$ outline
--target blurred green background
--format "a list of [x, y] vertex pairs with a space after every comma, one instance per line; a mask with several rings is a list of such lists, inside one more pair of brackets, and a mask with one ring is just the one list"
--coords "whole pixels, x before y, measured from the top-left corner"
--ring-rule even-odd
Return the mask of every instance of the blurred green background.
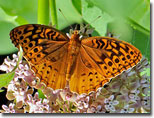
[[[90, 26], [96, 29], [93, 35], [97, 35], [104, 36], [107, 32], [111, 32], [116, 36], [120, 36], [119, 39], [124, 40], [132, 44], [138, 48], [146, 58], [150, 59], [150, 0], [56, 0], [56, 8], [58, 9], [60, 8], [67, 19], [68, 23], [59, 11], [57, 9], [59, 31], [67, 27], [72, 24], [78, 23], [79, 24], [83, 22], [86, 23], [90, 23]], [[6, 55], [11, 54], [17, 51], [17, 50], [11, 42], [9, 35], [10, 30], [17, 26], [25, 24], [30, 24], [37, 23], [37, 12], [38, 0], [0, 0], [0, 55]], [[95, 19], [99, 16], [102, 16], [96, 21], [91, 23]]]

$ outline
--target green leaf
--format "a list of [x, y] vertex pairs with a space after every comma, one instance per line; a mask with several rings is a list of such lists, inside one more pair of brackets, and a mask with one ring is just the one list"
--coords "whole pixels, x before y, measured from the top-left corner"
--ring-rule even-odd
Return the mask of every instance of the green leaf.
[[11, 27], [15, 27], [13, 26], [17, 25], [16, 18], [17, 20], [17, 16], [9, 16], [0, 6], [0, 36], [1, 34], [0, 40], [1, 44], [0, 42], [0, 55], [7, 54], [8, 54], [17, 50], [15, 48], [11, 43], [11, 40], [7, 40], [9, 39], [9, 33], [11, 29]]
[[29, 22], [21, 16], [18, 16], [15, 21], [19, 24], [17, 25], [29, 24]]
[[[78, 13], [76, 9], [74, 9], [74, 7], [71, 1], [72, 0], [56, 0], [56, 8], [58, 12], [57, 11], [58, 23], [58, 29], [61, 29], [59, 30], [63, 29], [68, 26], [75, 23], [79, 23], [79, 25], [82, 21], [82, 18], [80, 14]], [[58, 9], [60, 8], [63, 13], [65, 15], [63, 16], [61, 12], [60, 13]], [[67, 18], [65, 20], [64, 16]]]
[[149, 35], [145, 35], [144, 33], [137, 30], [134, 30], [133, 33], [132, 41], [131, 41], [133, 45], [139, 49], [141, 51], [142, 55], [143, 55], [148, 58], [149, 62], [151, 57], [150, 50], [150, 36]]
[[134, 24], [135, 23], [131, 24], [137, 29], [139, 30], [141, 29], [138, 29], [138, 27], [136, 27], [136, 25], [137, 23], [141, 27], [143, 27], [142, 32], [147, 34], [150, 35], [150, 4], [149, 0], [140, 0], [136, 6], [133, 10], [131, 14], [129, 15], [129, 19], [131, 19], [131, 21], [135, 22], [136, 24]]
[[4, 55], [12, 53], [17, 51], [17, 47], [16, 49], [15, 47], [12, 43], [10, 38], [9, 37], [9, 33], [13, 27], [14, 27], [16, 26], [11, 23], [6, 22], [2, 21], [0, 21], [0, 55]]
[[81, 0], [71, 0], [72, 2], [72, 3], [80, 15], [82, 13], [81, 8]]
[[38, 89], [39, 97], [40, 98], [42, 98], [42, 100], [46, 97], [44, 95], [42, 91], [43, 90]]
[[[107, 29], [107, 24], [113, 20], [111, 16], [105, 12], [101, 12], [103, 11], [99, 8], [95, 6], [93, 6], [95, 5], [91, 3], [91, 4], [87, 2], [84, 0], [82, 2], [82, 15], [83, 19], [87, 22], [93, 27], [95, 28], [95, 32], [96, 31], [100, 34], [98, 35], [105, 36]], [[96, 18], [99, 16], [102, 16], [98, 19]], [[93, 20], [97, 19], [96, 21]]]
[[140, 74], [144, 75], [142, 74], [147, 74], [147, 76], [150, 76], [150, 68], [147, 68]]
[[[149, 0], [117, 0], [86, 0], [89, 6], [92, 7], [94, 6], [97, 7], [103, 11], [101, 12], [105, 12], [109, 14], [114, 18], [122, 17], [126, 19], [125, 20], [131, 24], [132, 22], [129, 21], [132, 21], [136, 23], [134, 24], [137, 24], [142, 27], [144, 28], [141, 30], [143, 33], [147, 33], [147, 30], [149, 35], [150, 33], [150, 4]], [[134, 27], [138, 28], [136, 25], [132, 24]], [[118, 26], [120, 27], [123, 25]]]
[[137, 23], [131, 19], [128, 19], [128, 24], [130, 24], [134, 29], [144, 33], [146, 35], [150, 35], [149, 30], [144, 27], [141, 25]]
[[17, 50], [11, 42], [10, 38], [9, 37], [9, 33], [13, 27], [14, 27], [19, 24], [26, 23], [28, 22], [21, 17], [16, 16], [12, 16], [8, 15], [0, 6], [0, 36], [1, 34], [0, 43], [1, 41], [0, 46], [0, 55], [13, 53], [13, 52], [17, 51]]
[[125, 19], [121, 18], [117, 18], [112, 21], [114, 22], [108, 23], [108, 28], [107, 28], [109, 32], [113, 33], [115, 37], [116, 36], [119, 37], [120, 40], [125, 40], [123, 41], [131, 42], [133, 35], [133, 30], [131, 26], [125, 23]]
[[9, 16], [0, 6], [0, 21], [4, 21], [9, 22], [15, 25], [17, 25], [17, 23], [15, 21], [17, 17], [18, 16]]
[[120, 16], [127, 16], [131, 14], [132, 12], [136, 7], [142, 0], [86, 0], [91, 6], [92, 4], [96, 6], [101, 9], [101, 10], [106, 12], [115, 17]]
[[7, 86], [14, 77], [15, 73], [14, 71], [9, 73], [3, 74], [1, 74], [0, 77], [0, 88]]
[[36, 23], [37, 19], [37, 1], [39, 0], [21, 0], [23, 1], [19, 0], [0, 0], [0, 7], [3, 8], [6, 13], [13, 16], [19, 16], [25, 19], [29, 22], [32, 23]]

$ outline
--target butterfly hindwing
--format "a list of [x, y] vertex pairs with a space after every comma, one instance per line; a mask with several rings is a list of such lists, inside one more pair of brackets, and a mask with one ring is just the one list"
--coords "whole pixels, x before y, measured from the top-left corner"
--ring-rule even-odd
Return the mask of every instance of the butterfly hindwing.
[[97, 67], [93, 60], [87, 56], [87, 53], [83, 50], [85, 49], [81, 48], [80, 51], [79, 55], [77, 56], [77, 60], [75, 69], [70, 81], [70, 87], [71, 91], [77, 92], [77, 93], [81, 94], [85, 93], [87, 94], [91, 92], [92, 91], [96, 91], [99, 87], [103, 87], [103, 85], [109, 81], [109, 80], [103, 77], [99, 72], [100, 71]]
[[67, 64], [66, 62], [67, 56], [66, 54], [62, 57], [64, 58], [61, 58], [57, 61], [53, 63], [51, 63], [51, 61], [46, 60], [42, 63], [34, 65], [31, 66], [32, 69], [35, 73], [37, 77], [40, 77], [38, 78], [42, 81], [40, 82], [44, 82], [48, 87], [50, 87], [55, 90], [58, 89], [64, 89], [64, 88], [66, 84], [66, 66], [67, 68], [66, 64]]

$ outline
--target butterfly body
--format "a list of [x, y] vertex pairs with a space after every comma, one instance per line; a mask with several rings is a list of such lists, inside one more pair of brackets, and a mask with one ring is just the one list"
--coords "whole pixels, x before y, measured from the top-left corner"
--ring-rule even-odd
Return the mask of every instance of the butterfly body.
[[81, 42], [79, 38], [81, 36], [79, 35], [77, 30], [75, 30], [71, 37], [69, 41], [68, 52], [68, 63], [67, 67], [66, 80], [68, 80], [69, 81], [76, 65], [76, 62], [77, 56], [79, 53], [80, 48], [81, 46]]
[[99, 36], [84, 38], [81, 41], [79, 33], [77, 30], [74, 31], [70, 38], [63, 33], [53, 28], [43, 25], [33, 24], [29, 24], [14, 28], [10, 33], [10, 37], [15, 46], [19, 48], [19, 45], [21, 45], [23, 49], [25, 59], [27, 60], [31, 68], [35, 73], [37, 77], [48, 86], [54, 89], [64, 89], [69, 83], [70, 90], [77, 93], [81, 94], [86, 93], [90, 93], [91, 91], [95, 91], [99, 88], [102, 87], [111, 80], [111, 78], [115, 77], [125, 71], [134, 66], [141, 60], [142, 56], [139, 50], [132, 45], [128, 43], [114, 38], [108, 37], [101, 37]]

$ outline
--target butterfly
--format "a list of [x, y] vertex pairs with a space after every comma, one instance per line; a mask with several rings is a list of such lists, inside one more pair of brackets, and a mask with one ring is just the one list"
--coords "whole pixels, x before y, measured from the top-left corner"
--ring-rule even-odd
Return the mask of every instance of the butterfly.
[[71, 36], [69, 37], [62, 32], [52, 27], [36, 24], [28, 24], [24, 25], [14, 28], [10, 33], [10, 37], [14, 45], [19, 48], [19, 44], [23, 49], [23, 53], [24, 57], [28, 62], [31, 68], [35, 73], [37, 77], [49, 87], [55, 90], [58, 89], [64, 89], [68, 84], [71, 91], [80, 94], [86, 93], [87, 94], [93, 91], [97, 91], [98, 88], [103, 87], [107, 83], [113, 78], [125, 71], [134, 66], [141, 60], [142, 56], [141, 52], [137, 48], [130, 44], [126, 42], [110, 37], [103, 37], [99, 36], [89, 37], [83, 38], [81, 41], [79, 30], [74, 30]]

